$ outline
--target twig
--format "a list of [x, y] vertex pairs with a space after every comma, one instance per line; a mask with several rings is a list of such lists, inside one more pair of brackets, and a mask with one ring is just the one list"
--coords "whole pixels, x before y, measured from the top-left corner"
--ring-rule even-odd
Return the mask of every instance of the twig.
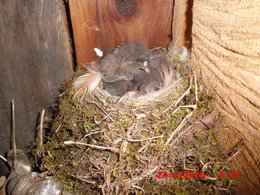
[[181, 108], [189, 108], [196, 109], [197, 107], [197, 105], [183, 105], [185, 106], [181, 106]]
[[[133, 132], [135, 128], [135, 123], [134, 123], [129, 127], [127, 128], [126, 137], [122, 138], [125, 140], [122, 141], [120, 148], [120, 156], [119, 158], [121, 162], [122, 155], [126, 152], [128, 144], [128, 143], [127, 139], [128, 140], [130, 136]], [[120, 135], [115, 133], [115, 135], [119, 136], [121, 139], [122, 137]]]
[[215, 186], [212, 186], [216, 189], [219, 190], [226, 191], [230, 190], [230, 186], [232, 185], [232, 180], [229, 180], [229, 184], [227, 188], [219, 188]]
[[217, 180], [217, 177], [213, 177], [207, 176], [205, 174], [205, 179], [214, 181]]
[[118, 162], [116, 162], [113, 167], [112, 174], [115, 178], [116, 176], [116, 171], [120, 168], [117, 168], [118, 164], [121, 164]]
[[7, 159], [1, 155], [0, 154], [0, 157], [3, 161], [7, 162]]
[[199, 160], [202, 165], [204, 166], [206, 164], [201, 160]]
[[[165, 144], [166, 145], [168, 145], [174, 136], [184, 127], [187, 122], [188, 119], [192, 116], [193, 112], [192, 110], [192, 112], [185, 116], [185, 117], [181, 122], [180, 124], [172, 133]], [[194, 111], [197, 107], [198, 98], [197, 81], [197, 80], [195, 72], [194, 73], [195, 90], [195, 94], [196, 104], [194, 105], [188, 105], [180, 106], [172, 112], [172, 114], [176, 112], [181, 108], [192, 108]], [[193, 80], [191, 76], [190, 79], [190, 85], [189, 87], [184, 93], [173, 105], [174, 108], [188, 93], [189, 93], [192, 86], [192, 84]], [[177, 138], [176, 137], [173, 141], [174, 144], [177, 140]], [[171, 107], [168, 107], [163, 113], [169, 109]], [[186, 130], [188, 131], [187, 128]], [[182, 136], [177, 136], [180, 137]], [[183, 133], [182, 134], [183, 136]]]
[[139, 142], [148, 141], [153, 139], [162, 138], [165, 136], [163, 135], [159, 135], [161, 136], [156, 136], [149, 138], [141, 139], [139, 140], [129, 139], [126, 141], [133, 142]]
[[12, 142], [13, 152], [13, 156], [12, 167], [15, 173], [17, 161], [17, 157], [16, 152], [17, 154], [16, 141], [16, 136], [15, 121], [15, 107], [14, 98], [12, 98], [12, 104], [11, 102], [12, 106]]
[[177, 112], [181, 107], [180, 105], [179, 107], [174, 110], [171, 114], [173, 114]]
[[101, 130], [103, 131], [98, 131], [90, 133], [85, 135], [84, 138], [88, 137], [89, 136], [95, 134], [102, 133], [106, 130]]
[[208, 165], [215, 163], [213, 162], [208, 162], [204, 164], [202, 168], [202, 170], [204, 173], [206, 169], [207, 171]]
[[105, 186], [107, 185], [104, 183], [102, 187], [101, 185], [102, 195], [106, 195], [105, 190]]
[[67, 174], [69, 175], [84, 182], [92, 184], [97, 184], [96, 181], [87, 180], [83, 178], [79, 177], [76, 177], [78, 176], [71, 174]]
[[105, 109], [96, 102], [94, 101], [87, 101], [87, 103], [90, 103], [96, 105], [105, 115], [105, 117], [108, 117], [113, 123], [113, 120], [105, 110]]
[[106, 115], [99, 121], [96, 120], [94, 116], [94, 120], [95, 124], [100, 124], [104, 119], [108, 118], [112, 121], [113, 121], [111, 117], [109, 116], [111, 113], [111, 112]]
[[189, 94], [190, 91], [192, 86], [193, 79], [191, 76], [190, 81], [190, 85], [186, 91], [172, 104], [162, 112], [163, 114], [168, 111], [171, 107], [175, 107], [187, 94]]
[[[204, 164], [202, 160], [200, 160], [200, 162], [203, 166], [201, 170], [203, 171], [201, 172], [205, 172], [210, 164], [217, 163], [224, 163], [222, 162], [210, 162], [212, 161], [205, 163]], [[212, 180], [212, 181], [217, 180], [217, 177], [213, 177], [207, 176], [205, 174], [205, 179]]]
[[196, 105], [199, 100], [198, 95], [198, 90], [197, 77], [195, 71], [193, 71], [194, 75], [194, 81], [195, 91], [195, 95]]
[[45, 109], [43, 109], [41, 113], [40, 126], [39, 133], [39, 137], [40, 143], [39, 144], [41, 148], [43, 145], [43, 125], [44, 119]]
[[130, 181], [128, 180], [122, 181], [125, 183], [129, 183], [133, 184], [134, 187], [134, 184], [140, 181], [144, 178], [148, 176], [158, 169], [158, 166], [155, 167], [151, 170], [149, 172], [148, 170], [146, 174], [142, 174], [141, 176], [131, 179]]
[[142, 188], [138, 186], [134, 185], [131, 187], [134, 188], [141, 190], [145, 195], [145, 190]]
[[68, 141], [64, 141], [64, 144], [67, 145], [82, 145], [97, 149], [102, 150], [108, 150], [115, 153], [119, 153], [119, 149], [112, 147], [106, 147], [94, 145], [80, 142]]
[[199, 170], [191, 169], [186, 167], [186, 160], [184, 158], [183, 162], [184, 166], [184, 170], [192, 171], [197, 172]]
[[227, 162], [231, 161], [233, 158], [241, 152], [241, 150], [237, 150], [232, 156], [227, 159]]
[[153, 139], [162, 138], [164, 137], [164, 135], [156, 136], [150, 138], [140, 139], [141, 140], [130, 139], [116, 133], [112, 133], [112, 132], [110, 133], [114, 134], [119, 137], [129, 142], [139, 142], [148, 141]]
[[180, 108], [189, 108], [196, 109], [197, 107], [197, 105], [183, 105], [185, 106], [180, 106], [173, 111], [172, 114], [176, 113]]
[[150, 141], [148, 142], [142, 147], [138, 150], [138, 153], [145, 152], [147, 148], [149, 143], [150, 143]]
[[181, 122], [177, 128], [172, 132], [165, 144], [166, 145], [168, 145], [171, 141], [174, 136], [179, 133], [179, 132], [186, 124], [188, 119], [192, 116], [193, 112], [192, 112], [187, 115], [185, 117]]
[[58, 131], [62, 125], [62, 123], [60, 124], [59, 125], [55, 130], [55, 132], [59, 132]]
[[183, 131], [179, 133], [177, 137], [172, 141], [171, 145], [175, 145], [179, 138], [180, 138], [184, 135], [189, 131], [192, 130], [192, 126], [190, 124], [188, 127], [183, 130]]

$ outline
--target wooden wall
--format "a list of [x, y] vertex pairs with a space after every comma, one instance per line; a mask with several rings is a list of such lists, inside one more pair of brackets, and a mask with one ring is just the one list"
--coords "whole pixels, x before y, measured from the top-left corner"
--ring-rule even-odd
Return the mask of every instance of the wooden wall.
[[[25, 150], [32, 140], [33, 140], [38, 114], [42, 109], [46, 109], [54, 103], [54, 99], [58, 94], [58, 89], [63, 81], [69, 77], [72, 73], [72, 62], [69, 38], [66, 26], [66, 17], [63, 2], [59, 0], [28, 0], [24, 1], [18, 0], [0, 0], [0, 90], [0, 154], [2, 155], [10, 149], [10, 104], [12, 96], [15, 100], [16, 114], [17, 144], [18, 147]], [[5, 171], [1, 165], [2, 161], [0, 159], [0, 176]]]
[[203, 1], [195, 0], [193, 7], [193, 19], [192, 38], [193, 42], [192, 53], [192, 63], [201, 77], [205, 85], [213, 91], [217, 98], [218, 108], [224, 118], [223, 125], [219, 132], [219, 140], [223, 149], [227, 152], [235, 152], [241, 150], [231, 161], [231, 165], [235, 171], [242, 171], [238, 183], [238, 194], [260, 194], [260, 171], [259, 167], [260, 163], [260, 157], [259, 153], [260, 145], [260, 14], [260, 0], [235, 0], [231, 1], [221, 0], [217, 1], [205, 0]]
[[[173, 16], [174, 0], [130, 0], [126, 1], [118, 0], [70, 0], [70, 11], [76, 49], [77, 61], [79, 66], [98, 59], [93, 50], [94, 46], [105, 51], [125, 41], [137, 40], [142, 42], [151, 48], [158, 46], [166, 46], [170, 43], [172, 35], [175, 40], [176, 47], [180, 47], [187, 39], [188, 33], [183, 15], [187, 13], [187, 3], [193, 2], [192, 53], [192, 63], [205, 85], [209, 87], [216, 95], [219, 109], [224, 117], [225, 126], [222, 126], [219, 139], [225, 151], [235, 151], [239, 149], [243, 151], [232, 159], [231, 163], [234, 169], [241, 172], [238, 188], [241, 194], [256, 194], [260, 184], [259, 180], [260, 112], [260, 41], [260, 20], [260, 0], [209, 1], [189, 0], [182, 1], [176, 0], [175, 9], [177, 13]], [[44, 108], [48, 108], [53, 102], [53, 98], [57, 96], [60, 84], [72, 74], [72, 63], [69, 38], [65, 22], [66, 18], [63, 2], [59, 0], [37, 0], [17, 1], [0, 0], [0, 95], [0, 155], [8, 150], [10, 145], [10, 101], [13, 96], [16, 102], [17, 130], [17, 137], [18, 147], [23, 149], [32, 141], [38, 113]], [[0, 165], [0, 175], [2, 170]]]
[[136, 40], [142, 42], [149, 47], [152, 48], [159, 46], [165, 47], [170, 43], [171, 39], [172, 16], [173, 12], [173, 0], [130, 0], [126, 1], [120, 0], [69, 0], [70, 7], [76, 51], [78, 65], [80, 66], [91, 61], [99, 59], [94, 52], [93, 48], [97, 47], [104, 51], [110, 49], [123, 42]]
[[192, 12], [193, 0], [175, 0], [174, 3], [174, 11], [172, 25], [172, 34], [173, 48], [171, 49], [178, 49], [182, 47], [184, 45], [190, 47], [191, 43], [191, 36], [192, 16]]

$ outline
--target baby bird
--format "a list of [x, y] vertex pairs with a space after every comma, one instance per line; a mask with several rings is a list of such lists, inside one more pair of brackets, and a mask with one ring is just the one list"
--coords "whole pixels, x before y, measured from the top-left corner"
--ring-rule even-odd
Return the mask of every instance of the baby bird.
[[120, 96], [124, 95], [126, 92], [134, 90], [133, 79], [134, 79], [134, 75], [143, 72], [148, 72], [147, 60], [153, 56], [153, 53], [142, 44], [135, 42], [127, 43], [123, 45], [117, 47], [113, 52], [109, 53], [101, 60], [100, 65], [100, 72], [104, 77], [103, 84], [103, 88], [107, 90], [111, 95]]
[[131, 91], [137, 94], [145, 94], [150, 92], [157, 91], [171, 83], [176, 77], [176, 71], [172, 68], [165, 55], [161, 53], [156, 53], [151, 51], [141, 44], [135, 42], [133, 43], [128, 43], [118, 47], [114, 50], [106, 55], [100, 62], [100, 72], [93, 71], [89, 67], [87, 73], [75, 79], [73, 83], [73, 88], [75, 92], [74, 98], [82, 100], [85, 94], [90, 94], [94, 92], [96, 88], [102, 84], [102, 88], [112, 95], [120, 97]]
[[152, 92], [157, 91], [165, 87], [166, 87], [172, 83], [172, 81], [177, 79], [177, 75], [176, 72], [170, 65], [166, 64], [160, 64], [158, 67], [154, 68], [150, 68], [150, 70], [149, 72], [145, 72], [139, 73], [134, 75], [134, 80], [133, 78], [132, 82], [134, 86], [134, 89], [142, 94], [144, 94]]
[[108, 75], [121, 75], [127, 73], [132, 75], [139, 72], [141, 67], [143, 69], [143, 65], [146, 60], [153, 56], [153, 53], [143, 45], [139, 43], [135, 42], [131, 42], [117, 47], [116, 49], [109, 53], [101, 60], [100, 65], [100, 71], [104, 76], [104, 77]]

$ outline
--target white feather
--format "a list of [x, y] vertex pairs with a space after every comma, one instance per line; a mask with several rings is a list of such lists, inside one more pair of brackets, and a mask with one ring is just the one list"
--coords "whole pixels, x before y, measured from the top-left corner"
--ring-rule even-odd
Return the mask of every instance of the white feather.
[[182, 48], [181, 54], [179, 58], [180, 63], [181, 62], [185, 62], [188, 61], [190, 54], [188, 50], [184, 45]]
[[94, 50], [97, 56], [102, 57], [103, 55], [103, 51], [98, 48], [94, 48]]
[[140, 114], [135, 114], [137, 120], [138, 119], [145, 118], [146, 116], [147, 115], [142, 113]]

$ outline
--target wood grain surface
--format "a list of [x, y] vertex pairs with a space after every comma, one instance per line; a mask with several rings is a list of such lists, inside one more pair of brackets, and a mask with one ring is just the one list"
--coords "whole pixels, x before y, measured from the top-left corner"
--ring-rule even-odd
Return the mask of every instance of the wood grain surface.
[[[34, 138], [38, 115], [43, 109], [47, 109], [54, 104], [54, 98], [58, 96], [61, 85], [72, 73], [72, 62], [69, 38], [66, 26], [66, 16], [64, 6], [60, 0], [28, 0], [26, 1], [0, 1], [0, 102], [0, 154], [2, 155], [10, 149], [10, 137], [11, 99], [14, 98], [15, 103], [17, 147], [27, 151]], [[0, 175], [4, 174], [4, 168], [0, 166]]]
[[235, 171], [242, 171], [238, 181], [238, 194], [260, 194], [260, 171], [259, 167], [260, 157], [259, 153], [260, 141], [260, 40], [260, 1], [256, 0], [238, 0], [228, 1], [222, 0], [216, 1], [206, 0], [204, 1], [194, 1], [193, 12], [193, 26], [192, 30], [193, 36], [192, 59], [192, 63], [201, 77], [206, 86], [210, 88], [216, 96], [218, 108], [223, 117], [224, 126], [219, 132], [219, 140], [223, 149], [229, 153], [231, 151], [241, 150], [241, 152], [232, 159], [231, 164]]
[[173, 0], [113, 0], [70, 0], [70, 11], [73, 29], [76, 51], [78, 65], [80, 66], [91, 61], [99, 59], [94, 52], [93, 48], [99, 48], [105, 52], [119, 44], [130, 41], [139, 41], [144, 43], [147, 47], [152, 48], [160, 46], [165, 47], [170, 43], [171, 39], [172, 24], [173, 4], [174, 6]]
[[175, 0], [174, 7], [174, 12], [172, 26], [172, 27], [173, 49], [180, 48], [185, 44], [185, 45], [190, 47], [191, 43], [191, 36], [192, 16], [192, 10], [193, 0]]

